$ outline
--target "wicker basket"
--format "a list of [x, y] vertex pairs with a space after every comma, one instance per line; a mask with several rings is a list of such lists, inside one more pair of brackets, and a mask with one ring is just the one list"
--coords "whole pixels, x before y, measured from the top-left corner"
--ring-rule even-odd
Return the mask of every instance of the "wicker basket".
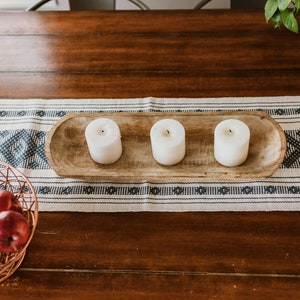
[[13, 167], [3, 162], [0, 162], [0, 189], [5, 189], [10, 191], [14, 193], [18, 198], [21, 206], [23, 210], [23, 214], [27, 219], [31, 227], [31, 234], [25, 246], [15, 252], [7, 254], [0, 251], [0, 283], [6, 279], [15, 272], [22, 262], [25, 256], [27, 248], [31, 240], [35, 230], [37, 224], [38, 216], [38, 203], [34, 189], [29, 180], [19, 171]]

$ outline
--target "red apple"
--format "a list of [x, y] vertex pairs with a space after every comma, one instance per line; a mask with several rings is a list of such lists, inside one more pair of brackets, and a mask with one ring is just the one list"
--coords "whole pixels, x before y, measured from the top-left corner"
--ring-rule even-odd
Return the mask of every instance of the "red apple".
[[17, 212], [22, 214], [23, 212], [22, 206], [21, 206], [19, 201], [15, 195], [12, 200], [12, 203], [9, 209], [9, 210], [13, 210]]
[[30, 226], [26, 218], [21, 214], [12, 210], [0, 212], [0, 251], [8, 253], [14, 252], [24, 246], [28, 240], [30, 236]]
[[6, 190], [0, 190], [0, 211], [2, 211], [9, 210], [12, 204], [12, 202], [14, 195], [10, 192]]
[[14, 210], [20, 213], [22, 213], [22, 208], [16, 196], [11, 192], [7, 190], [0, 190], [0, 212], [3, 211], [10, 210]]
[[13, 203], [11, 207], [8, 209], [11, 210], [15, 211], [21, 214], [23, 213], [23, 210], [19, 203], [19, 202], [17, 203]]

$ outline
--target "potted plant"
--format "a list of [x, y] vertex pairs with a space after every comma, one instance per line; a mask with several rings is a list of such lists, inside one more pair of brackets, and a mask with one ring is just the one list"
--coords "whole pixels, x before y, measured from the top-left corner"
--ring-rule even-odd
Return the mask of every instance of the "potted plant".
[[300, 5], [300, 0], [292, 0], [294, 1], [286, 0], [267, 0], [265, 6], [265, 17], [267, 22], [271, 19], [276, 29], [283, 25], [289, 30], [295, 33], [298, 33], [298, 23], [296, 18], [299, 11]]

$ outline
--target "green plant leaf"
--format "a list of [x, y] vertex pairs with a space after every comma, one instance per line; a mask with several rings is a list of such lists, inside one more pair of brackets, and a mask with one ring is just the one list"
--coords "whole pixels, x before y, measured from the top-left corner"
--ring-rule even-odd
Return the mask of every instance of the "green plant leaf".
[[292, 0], [278, 0], [278, 6], [279, 10], [283, 11], [287, 9], [291, 1]]
[[275, 28], [279, 28], [282, 23], [282, 20], [280, 11], [279, 10], [273, 15], [272, 20], [273, 23]]
[[293, 12], [294, 11], [289, 11], [287, 8], [285, 11], [281, 12], [282, 20], [282, 22], [286, 28], [295, 33], [298, 33], [298, 23], [296, 18]]
[[271, 19], [276, 12], [278, 8], [278, 0], [267, 0], [266, 4], [265, 5], [264, 12], [265, 10], [265, 17], [267, 22]]

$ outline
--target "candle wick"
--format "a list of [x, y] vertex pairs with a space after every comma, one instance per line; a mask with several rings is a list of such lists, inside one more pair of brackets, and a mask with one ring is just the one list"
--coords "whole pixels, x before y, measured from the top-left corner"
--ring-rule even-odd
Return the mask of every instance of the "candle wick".
[[170, 130], [166, 129], [165, 128], [162, 132], [162, 134], [166, 137], [168, 137], [170, 134]]
[[228, 129], [228, 135], [232, 135], [234, 132], [232, 129]]
[[98, 132], [98, 134], [102, 136], [103, 135], [105, 134], [105, 130], [104, 129], [100, 129]]

